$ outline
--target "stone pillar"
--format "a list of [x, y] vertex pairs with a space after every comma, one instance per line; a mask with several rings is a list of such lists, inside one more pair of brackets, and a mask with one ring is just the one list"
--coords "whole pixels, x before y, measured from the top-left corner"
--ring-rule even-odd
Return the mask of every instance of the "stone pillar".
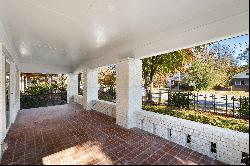
[[117, 75], [116, 96], [116, 124], [122, 127], [129, 129], [135, 127], [135, 119], [134, 112], [136, 111], [140, 111], [142, 106], [142, 93], [141, 89], [142, 73], [142, 64], [141, 60], [135, 59], [129, 59], [121, 61], [117, 64], [116, 69]]
[[74, 96], [78, 94], [78, 74], [68, 74], [67, 85], [67, 103], [68, 103], [72, 101], [73, 101], [74, 97]]
[[92, 108], [91, 101], [94, 100], [98, 100], [98, 92], [99, 88], [98, 81], [98, 69], [84, 69], [83, 74], [82, 72], [83, 84], [83, 105], [84, 109], [89, 110], [93, 109]]

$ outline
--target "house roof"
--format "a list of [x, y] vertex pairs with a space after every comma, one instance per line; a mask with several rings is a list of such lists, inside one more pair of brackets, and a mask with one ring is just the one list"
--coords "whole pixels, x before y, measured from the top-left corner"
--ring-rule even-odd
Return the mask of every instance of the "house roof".
[[[237, 74], [232, 77], [233, 78], [237, 78], [235, 79], [240, 78], [248, 78], [249, 80], [249, 70], [246, 71], [241, 73], [239, 73]], [[248, 74], [247, 75], [247, 73], [248, 73]]]

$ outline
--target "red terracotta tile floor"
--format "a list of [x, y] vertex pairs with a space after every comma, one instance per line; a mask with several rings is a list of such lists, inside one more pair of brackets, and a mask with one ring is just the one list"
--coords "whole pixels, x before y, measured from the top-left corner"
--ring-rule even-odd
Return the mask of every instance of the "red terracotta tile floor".
[[23, 110], [18, 113], [17, 119], [10, 129], [5, 140], [8, 146], [7, 150], [4, 153], [1, 162], [2, 165], [10, 164], [15, 165], [24, 165], [70, 164], [108, 164], [121, 165], [132, 164], [136, 165], [140, 164], [143, 165], [190, 164], [194, 165], [201, 164], [223, 164], [189, 149], [168, 141], [161, 138], [144, 132], [138, 129], [133, 129], [129, 130], [121, 128], [115, 124], [115, 119], [94, 111], [86, 111], [82, 109], [80, 105], [72, 103], [65, 105], [40, 108]]

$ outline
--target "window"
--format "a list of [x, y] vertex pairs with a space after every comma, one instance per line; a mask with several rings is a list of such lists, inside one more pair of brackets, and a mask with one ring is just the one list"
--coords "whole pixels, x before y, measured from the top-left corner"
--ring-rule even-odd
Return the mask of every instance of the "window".
[[245, 74], [249, 76], [249, 73], [247, 73]]
[[235, 80], [235, 85], [241, 85], [241, 82], [239, 80]]

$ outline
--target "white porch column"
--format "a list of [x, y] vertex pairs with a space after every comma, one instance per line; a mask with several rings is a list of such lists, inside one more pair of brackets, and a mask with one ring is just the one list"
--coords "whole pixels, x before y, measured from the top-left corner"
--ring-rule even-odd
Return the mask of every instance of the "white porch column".
[[92, 108], [91, 101], [94, 100], [98, 100], [98, 92], [99, 88], [98, 81], [98, 68], [96, 69], [84, 69], [83, 74], [82, 72], [83, 82], [83, 105], [84, 109], [89, 110], [93, 109]]
[[70, 103], [68, 102], [73, 101], [73, 97], [78, 94], [78, 74], [68, 74], [67, 85], [67, 103]]
[[142, 64], [141, 60], [135, 59], [130, 59], [119, 62], [116, 67], [117, 75], [116, 96], [116, 124], [125, 128], [129, 129], [135, 127], [135, 121], [134, 112], [136, 111], [140, 111], [142, 106], [142, 94], [141, 90], [142, 72]]

